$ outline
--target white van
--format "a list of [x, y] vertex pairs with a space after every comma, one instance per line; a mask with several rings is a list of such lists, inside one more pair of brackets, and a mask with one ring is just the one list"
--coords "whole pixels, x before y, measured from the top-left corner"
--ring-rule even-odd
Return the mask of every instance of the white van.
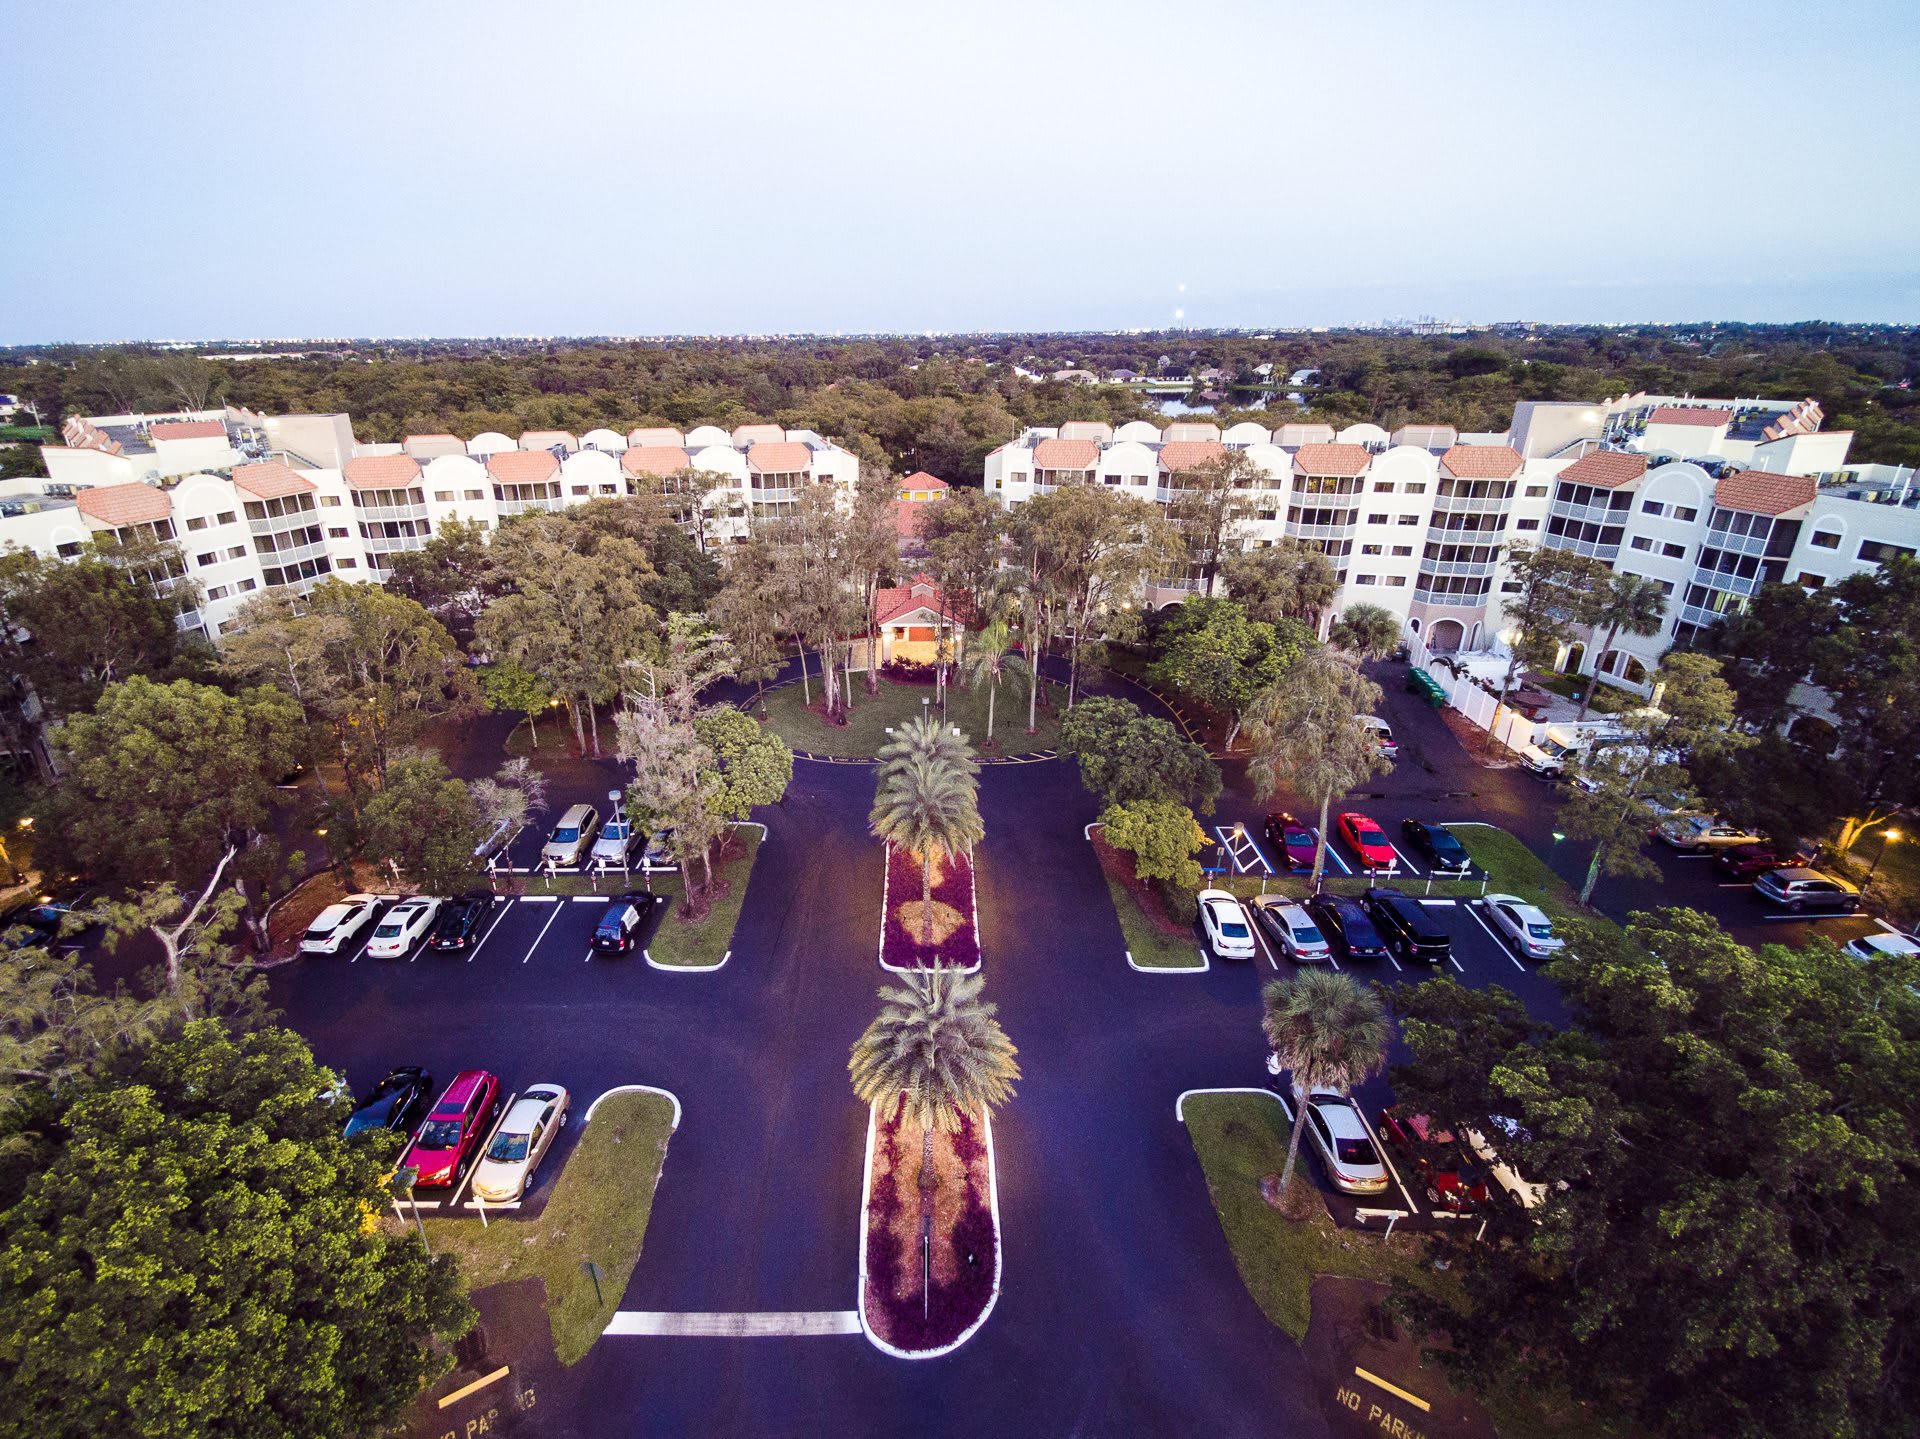
[[1386, 721], [1373, 716], [1357, 716], [1358, 723], [1363, 727], [1373, 731], [1383, 754], [1390, 759], [1397, 756], [1398, 746]]

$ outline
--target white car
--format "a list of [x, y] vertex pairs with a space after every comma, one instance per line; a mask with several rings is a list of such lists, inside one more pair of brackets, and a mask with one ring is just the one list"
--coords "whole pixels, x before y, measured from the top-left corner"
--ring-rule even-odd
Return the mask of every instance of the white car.
[[417, 896], [402, 901], [386, 913], [367, 945], [367, 956], [374, 958], [404, 957], [430, 929], [438, 915], [442, 901], [435, 897]]
[[1328, 963], [1331, 959], [1330, 944], [1303, 907], [1281, 896], [1261, 896], [1253, 901], [1255, 919], [1289, 960], [1299, 964]]
[[1545, 960], [1564, 947], [1564, 940], [1553, 934], [1550, 918], [1536, 906], [1512, 894], [1493, 893], [1485, 896], [1482, 902], [1486, 916], [1495, 930], [1506, 938], [1528, 958]]
[[472, 1186], [476, 1198], [487, 1203], [505, 1204], [520, 1200], [531, 1185], [535, 1171], [566, 1122], [570, 1098], [567, 1090], [553, 1083], [531, 1086], [517, 1099], [497, 1127], [473, 1175]]
[[[1502, 1159], [1480, 1130], [1467, 1125], [1461, 1131], [1471, 1151], [1487, 1168], [1489, 1175], [1510, 1200], [1526, 1211], [1536, 1210], [1545, 1202], [1548, 1194], [1547, 1186], [1529, 1181], [1511, 1164]], [[1500, 1116], [1491, 1116], [1488, 1127], [1507, 1140], [1522, 1142], [1529, 1137], [1513, 1120]]]
[[312, 921], [299, 942], [300, 953], [334, 955], [350, 948], [361, 932], [377, 913], [381, 901], [379, 897], [369, 894], [355, 894], [322, 910]]
[[1308, 1098], [1308, 1129], [1330, 1182], [1336, 1189], [1351, 1195], [1370, 1195], [1384, 1192], [1389, 1186], [1388, 1172], [1352, 1099], [1332, 1091], [1314, 1091]]
[[589, 853], [590, 861], [602, 867], [619, 868], [629, 865], [635, 857], [635, 851], [641, 844], [642, 836], [630, 820], [623, 816], [608, 821], [594, 842]]
[[1202, 927], [1209, 947], [1221, 958], [1253, 958], [1256, 948], [1254, 936], [1245, 911], [1234, 896], [1224, 890], [1208, 889], [1200, 892], [1197, 898]]
[[1863, 961], [1920, 957], [1920, 942], [1904, 934], [1877, 932], [1856, 938], [1843, 946], [1843, 951], [1851, 957]]

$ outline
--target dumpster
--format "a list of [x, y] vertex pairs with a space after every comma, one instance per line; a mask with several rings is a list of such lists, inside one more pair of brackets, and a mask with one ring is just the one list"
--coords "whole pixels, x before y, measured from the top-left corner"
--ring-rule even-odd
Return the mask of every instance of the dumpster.
[[1414, 667], [1409, 670], [1406, 688], [1417, 695], [1433, 708], [1443, 708], [1447, 702], [1447, 692], [1424, 668]]

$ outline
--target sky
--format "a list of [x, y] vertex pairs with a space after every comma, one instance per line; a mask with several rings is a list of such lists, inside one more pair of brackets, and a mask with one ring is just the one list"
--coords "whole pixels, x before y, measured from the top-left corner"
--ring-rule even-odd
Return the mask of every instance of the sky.
[[1524, 0], [1176, 0], [743, 3], [640, 0], [348, 0], [146, 5], [73, 0], [8, 9], [10, 181], [0, 214], [0, 344], [139, 339], [1018, 330], [1337, 325], [1427, 314], [1471, 321], [1920, 320], [1920, 3], [1688, 0], [1580, 5]]

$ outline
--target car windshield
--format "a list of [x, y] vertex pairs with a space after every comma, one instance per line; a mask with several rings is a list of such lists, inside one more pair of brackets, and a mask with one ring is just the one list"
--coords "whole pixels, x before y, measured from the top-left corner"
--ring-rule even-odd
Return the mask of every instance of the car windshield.
[[1341, 1162], [1358, 1165], [1377, 1165], [1379, 1161], [1376, 1151], [1370, 1141], [1364, 1138], [1342, 1138], [1335, 1141], [1336, 1155]]
[[1552, 937], [1551, 923], [1529, 922], [1526, 926], [1529, 936], [1536, 939], [1547, 939]]
[[1437, 834], [1430, 834], [1430, 843], [1437, 854], [1453, 857], [1465, 857], [1465, 851], [1460, 842], [1448, 833], [1442, 832]]
[[489, 1146], [485, 1156], [490, 1160], [501, 1162], [514, 1162], [523, 1161], [527, 1158], [530, 1137], [523, 1133], [502, 1133], [497, 1135]]
[[1220, 927], [1223, 937], [1232, 938], [1243, 938], [1248, 937], [1249, 932], [1246, 926], [1238, 921], [1228, 920], [1222, 920]]
[[458, 1119], [431, 1119], [420, 1129], [416, 1142], [420, 1148], [431, 1150], [452, 1149], [458, 1145], [461, 1136], [462, 1122]]
[[1294, 927], [1292, 931], [1295, 942], [1304, 945], [1324, 944], [1324, 935], [1315, 927], [1309, 925], [1301, 927]]
[[628, 831], [627, 823], [623, 821], [614, 821], [605, 826], [602, 832], [602, 838], [611, 840], [626, 838]]
[[552, 837], [553, 843], [571, 843], [577, 841], [580, 832], [574, 827], [560, 827], [555, 830]]

